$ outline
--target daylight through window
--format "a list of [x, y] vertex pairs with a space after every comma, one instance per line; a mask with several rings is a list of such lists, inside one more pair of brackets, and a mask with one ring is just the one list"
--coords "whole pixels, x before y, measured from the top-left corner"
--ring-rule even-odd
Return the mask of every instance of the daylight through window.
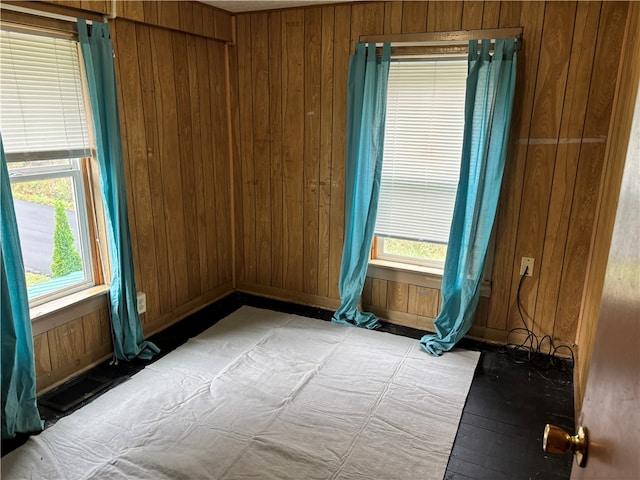
[[92, 285], [93, 277], [86, 200], [80, 159], [91, 156], [88, 125], [81, 71], [81, 60], [77, 42], [68, 38], [57, 38], [20, 32], [2, 30], [0, 52], [0, 129], [6, 154], [21, 244], [29, 297], [32, 306]]
[[437, 59], [391, 62], [387, 98], [383, 164], [376, 230], [376, 258], [409, 263], [421, 264], [438, 268], [443, 268], [458, 183], [463, 137], [467, 62], [466, 58], [437, 58]]

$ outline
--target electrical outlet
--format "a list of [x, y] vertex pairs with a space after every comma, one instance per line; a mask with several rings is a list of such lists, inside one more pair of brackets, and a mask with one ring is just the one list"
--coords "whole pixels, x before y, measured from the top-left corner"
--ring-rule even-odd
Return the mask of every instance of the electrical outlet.
[[146, 312], [146, 294], [142, 292], [138, 292], [137, 295], [137, 308], [138, 314], [142, 314]]
[[534, 268], [534, 258], [526, 257], [522, 257], [521, 262], [520, 271], [520, 275], [523, 276], [526, 270], [526, 276], [532, 276]]

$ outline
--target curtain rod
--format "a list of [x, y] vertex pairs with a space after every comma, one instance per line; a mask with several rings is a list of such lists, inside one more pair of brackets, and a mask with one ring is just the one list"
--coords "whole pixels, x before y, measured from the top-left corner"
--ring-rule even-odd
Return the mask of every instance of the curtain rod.
[[510, 28], [470, 30], [448, 31], [425, 33], [393, 34], [387, 35], [360, 35], [359, 40], [362, 43], [374, 43], [378, 44], [389, 43], [393, 46], [401, 46], [401, 44], [410, 44], [413, 46], [436, 46], [461, 44], [473, 40], [508, 38], [515, 38], [519, 50], [522, 42], [523, 27], [513, 27]]

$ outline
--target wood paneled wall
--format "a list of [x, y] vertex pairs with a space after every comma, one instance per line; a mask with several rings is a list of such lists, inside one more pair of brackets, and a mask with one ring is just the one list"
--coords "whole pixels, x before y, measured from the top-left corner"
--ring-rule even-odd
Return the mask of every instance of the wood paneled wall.
[[[148, 311], [141, 315], [145, 336], [161, 330], [232, 291], [231, 192], [228, 129], [225, 44], [211, 38], [214, 32], [231, 32], [231, 15], [216, 16], [217, 10], [196, 2], [133, 2], [118, 2], [119, 13], [136, 21], [119, 18], [110, 22], [114, 50], [130, 225], [137, 290], [146, 293]], [[39, 392], [105, 358], [111, 353], [110, 331], [104, 331], [108, 311], [103, 300], [103, 305], [81, 315], [73, 315], [65, 310], [36, 321], [56, 326], [53, 330], [43, 331], [36, 326], [35, 345]], [[91, 9], [101, 12], [100, 7], [112, 2], [67, 2], [66, 6]], [[224, 29], [220, 18], [228, 22]]]
[[231, 251], [230, 178], [227, 129], [224, 44], [202, 37], [119, 19], [112, 24], [116, 59], [118, 88], [129, 201], [129, 210], [137, 288], [147, 294], [147, 313], [142, 317], [146, 333], [160, 329], [176, 319], [231, 290], [232, 275]]
[[[82, 11], [115, 16], [121, 19], [126, 19], [151, 25], [198, 35], [227, 42], [232, 41], [232, 22], [230, 13], [200, 2], [187, 0], [177, 1], [170, 1], [166, 0], [158, 1], [117, 0], [115, 4], [115, 11], [112, 11], [113, 3], [109, 0], [48, 0], [39, 3], [45, 3]], [[22, 2], [33, 6], [34, 2]]]
[[633, 134], [632, 125], [634, 121], [638, 122], [635, 99], [640, 93], [640, 2], [630, 2], [621, 66], [618, 73], [619, 77], [606, 154], [603, 179], [600, 188], [591, 249], [587, 262], [588, 270], [583, 299], [578, 337], [580, 349], [574, 374], [576, 413], [580, 412], [588, 375], [599, 316], [604, 280], [608, 259], [625, 162], [639, 161], [640, 152], [631, 150], [629, 139]]
[[37, 390], [40, 392], [54, 386], [80, 371], [106, 359], [113, 351], [106, 291], [104, 293], [81, 304], [64, 310], [53, 318], [49, 318], [48, 324], [38, 323], [34, 324], [34, 348]]
[[[333, 308], [338, 302], [337, 288], [343, 236], [347, 66], [348, 57], [361, 34], [399, 33], [524, 26], [524, 44], [519, 56], [517, 88], [509, 151], [498, 213], [491, 297], [482, 299], [471, 334], [503, 342], [507, 331], [520, 324], [516, 303], [520, 259], [524, 256], [535, 258], [534, 274], [523, 281], [521, 296], [523, 311], [536, 333], [552, 335], [558, 343], [575, 343], [589, 248], [628, 6], [626, 2], [435, 1], [431, 2], [376, 2], [292, 9], [262, 13], [242, 14], [237, 17], [237, 47], [231, 50], [236, 204], [240, 220], [236, 223], [238, 287], [245, 291]], [[423, 326], [437, 311], [432, 293], [420, 286], [369, 278], [363, 301], [391, 320]]]

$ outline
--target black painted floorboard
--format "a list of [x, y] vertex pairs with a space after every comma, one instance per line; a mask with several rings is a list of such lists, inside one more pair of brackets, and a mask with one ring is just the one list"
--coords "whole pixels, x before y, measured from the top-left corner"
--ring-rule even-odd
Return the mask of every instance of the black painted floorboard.
[[[547, 362], [532, 364], [515, 364], [500, 349], [475, 342], [463, 340], [461, 347], [482, 352], [464, 409], [445, 475], [445, 480], [515, 480], [524, 479], [564, 480], [569, 478], [572, 461], [571, 456], [548, 456], [542, 452], [542, 436], [545, 423], [554, 423], [570, 432], [574, 432], [572, 367], [569, 362], [557, 361], [555, 366], [548, 368]], [[206, 308], [151, 338], [161, 348], [161, 355], [150, 361], [136, 361], [114, 365], [106, 362], [84, 375], [108, 379], [110, 389], [127, 379], [150, 363], [160, 358], [217, 322], [244, 304], [327, 320], [331, 319], [331, 312], [323, 310], [241, 294], [234, 294]], [[96, 398], [99, 394], [92, 398], [85, 399], [66, 412], [59, 412], [40, 403], [41, 414], [45, 420], [45, 427], [51, 426], [60, 418], [70, 413]], [[381, 330], [418, 339], [425, 333], [412, 329], [383, 323]], [[2, 455], [6, 454], [26, 441], [27, 436], [22, 436], [16, 440], [2, 443]], [[64, 385], [44, 396], [48, 398], [60, 393]]]

